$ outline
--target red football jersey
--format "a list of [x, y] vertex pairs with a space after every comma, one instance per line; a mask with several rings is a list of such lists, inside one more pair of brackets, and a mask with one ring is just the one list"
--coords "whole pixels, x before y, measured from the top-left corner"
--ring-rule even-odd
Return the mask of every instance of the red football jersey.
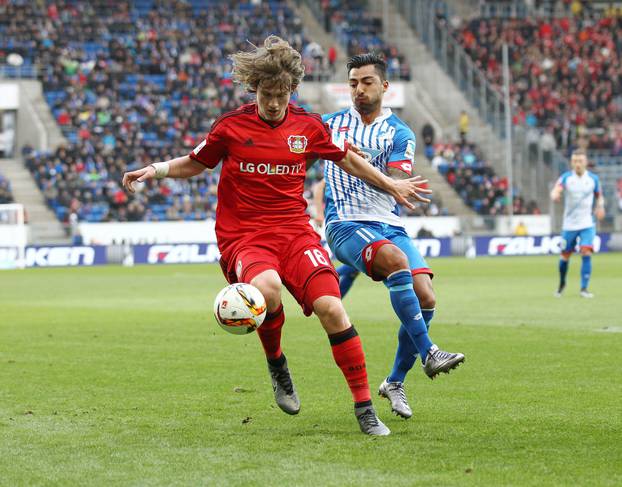
[[223, 160], [218, 188], [218, 202], [216, 216], [216, 232], [221, 253], [225, 251], [234, 242], [249, 234], [269, 228], [276, 230], [289, 228], [293, 225], [308, 225], [309, 219], [303, 194], [307, 160], [318, 158], [338, 161], [344, 158], [348, 149], [346, 142], [341, 148], [333, 143], [331, 131], [322, 121], [320, 116], [290, 104], [283, 120], [275, 124], [262, 120], [258, 114], [257, 104], [245, 104], [236, 110], [225, 114], [216, 120], [205, 140], [188, 155], [211, 169]]

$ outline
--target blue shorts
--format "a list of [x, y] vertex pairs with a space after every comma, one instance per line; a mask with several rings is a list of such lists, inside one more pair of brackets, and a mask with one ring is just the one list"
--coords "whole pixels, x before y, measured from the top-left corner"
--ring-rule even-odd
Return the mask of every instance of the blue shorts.
[[348, 222], [336, 222], [329, 224], [326, 233], [326, 239], [333, 253], [340, 261], [353, 267], [379, 281], [383, 279], [378, 276], [374, 276], [371, 271], [373, 262], [378, 249], [384, 244], [391, 243], [397, 246], [407, 256], [412, 274], [428, 274], [432, 277], [433, 273], [404, 229], [400, 227], [377, 222], [346, 221]]
[[562, 237], [561, 249], [562, 253], [567, 255], [573, 253], [576, 247], [578, 239], [581, 248], [588, 248], [593, 249], [593, 244], [596, 233], [595, 226], [590, 227], [579, 230], [562, 231], [561, 235]]

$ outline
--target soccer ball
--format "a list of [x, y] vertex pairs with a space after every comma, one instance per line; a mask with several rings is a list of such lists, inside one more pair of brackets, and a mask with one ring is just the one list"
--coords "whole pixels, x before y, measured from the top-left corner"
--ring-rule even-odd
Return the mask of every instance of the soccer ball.
[[239, 335], [251, 333], [262, 324], [265, 318], [267, 309], [266, 303], [264, 297], [258, 289], [250, 284], [242, 283], [237, 283], [228, 286], [219, 292], [214, 301], [214, 315], [217, 322], [223, 329], [230, 333]]

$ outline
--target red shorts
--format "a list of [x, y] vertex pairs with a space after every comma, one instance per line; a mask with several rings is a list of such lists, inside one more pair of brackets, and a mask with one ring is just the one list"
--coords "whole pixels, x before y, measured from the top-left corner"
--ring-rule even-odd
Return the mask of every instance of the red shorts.
[[230, 253], [226, 249], [221, 256], [220, 263], [228, 283], [241, 282], [248, 283], [261, 272], [274, 269], [279, 275], [283, 283], [302, 308], [305, 315], [309, 316], [313, 310], [313, 301], [322, 296], [331, 296], [340, 297], [338, 276], [325, 249], [321, 245], [319, 235], [309, 226], [293, 229], [274, 229], [268, 232], [256, 233], [238, 242]]

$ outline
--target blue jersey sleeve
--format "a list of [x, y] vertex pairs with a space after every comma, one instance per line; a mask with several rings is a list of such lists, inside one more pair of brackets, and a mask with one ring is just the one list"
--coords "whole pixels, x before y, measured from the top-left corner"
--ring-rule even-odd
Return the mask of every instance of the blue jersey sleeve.
[[556, 185], [560, 185], [562, 188], [566, 189], [566, 182], [568, 178], [569, 176], [570, 178], [571, 172], [569, 171], [565, 172], [558, 178]]
[[416, 142], [415, 134], [407, 126], [398, 126], [394, 139], [392, 152], [387, 162], [387, 167], [393, 168], [402, 171], [408, 175], [412, 175], [413, 170]]
[[387, 162], [407, 161], [414, 165], [415, 150], [416, 146], [416, 137], [412, 130], [404, 126], [402, 126], [397, 129], [394, 140], [393, 150]]
[[322, 120], [325, 124], [326, 123], [334, 117], [342, 113], [343, 112], [332, 112], [334, 113], [322, 114]]
[[601, 186], [600, 181], [598, 176], [592, 173], [590, 173], [590, 175], [592, 178], [594, 182], [594, 193], [597, 197], [598, 196], [601, 194]]

